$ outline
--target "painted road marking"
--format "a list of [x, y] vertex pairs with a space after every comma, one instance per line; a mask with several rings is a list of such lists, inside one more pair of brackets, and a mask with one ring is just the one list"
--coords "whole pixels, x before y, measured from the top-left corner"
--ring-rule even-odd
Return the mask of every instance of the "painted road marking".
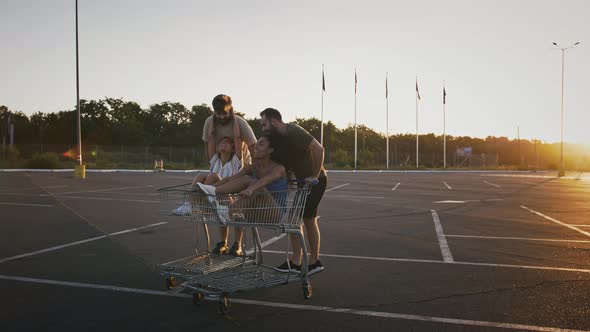
[[548, 220], [566, 227], [576, 231], [586, 236], [590, 237], [590, 233], [589, 233], [574, 226], [569, 225], [562, 222], [539, 212], [531, 209], [525, 206], [521, 205], [521, 208], [540, 216]]
[[[418, 259], [400, 258], [379, 257], [371, 256], [339, 255], [337, 254], [326, 254], [322, 253], [321, 256], [326, 257], [348, 259], [364, 260], [371, 261], [399, 262], [414, 263], [437, 264], [454, 265], [476, 266], [485, 267], [499, 267], [520, 269], [550, 271], [559, 271], [581, 273], [586, 273], [590, 274], [590, 269], [584, 269], [560, 267], [543, 266], [521, 265], [494, 263], [467, 262], [461, 261], [446, 262], [439, 260]], [[285, 251], [265, 250], [264, 253], [281, 254], [285, 255]]]
[[567, 225], [579, 227], [590, 227], [590, 225], [586, 224], [567, 224]]
[[151, 200], [129, 199], [113, 198], [97, 197], [90, 197], [70, 196], [66, 196], [56, 195], [53, 197], [60, 198], [73, 199], [92, 200], [113, 201], [122, 202], [126, 202], [147, 203], [160, 203], [160, 201], [155, 200]]
[[522, 181], [522, 183], [532, 185], [536, 185], [538, 184], [533, 182], [527, 181]]
[[331, 195], [325, 195], [324, 197], [343, 198], [356, 198], [373, 199], [383, 199], [386, 197], [380, 196], [361, 196], [343, 195], [335, 195], [329, 194]]
[[148, 225], [116, 232], [86, 239], [69, 243], [56, 246], [14, 256], [0, 259], [0, 264], [6, 262], [23, 258], [33, 256], [44, 253], [58, 250], [69, 247], [86, 243], [98, 240], [112, 236], [115, 236], [137, 231], [165, 224], [168, 222], [161, 222]]
[[436, 210], [431, 210], [431, 212], [435, 226], [435, 229], [437, 236], [443, 259], [444, 262], [453, 262], [453, 257], [450, 250], [441, 225], [439, 217]]
[[447, 182], [443, 181], [443, 184], [448, 188], [446, 189], [452, 190], [452, 187], [450, 185], [449, 186]]
[[499, 188], [501, 188], [501, 186], [496, 184], [492, 183], [489, 182], [484, 180], [483, 182], [489, 185]]
[[396, 190], [401, 183], [399, 181], [392, 189], [392, 191]]
[[336, 189], [346, 186], [350, 185], [350, 183], [344, 183], [346, 184], [339, 185], [335, 187], [333, 187], [329, 189], [325, 190], [325, 192], [329, 192]]
[[558, 239], [536, 238], [511, 237], [484, 236], [470, 235], [453, 235], [445, 234], [445, 237], [450, 238], [448, 237], [461, 238], [486, 239], [497, 240], [511, 240], [534, 241], [555, 242], [578, 243], [590, 243], [590, 240], [574, 240]]
[[484, 203], [487, 202], [502, 201], [505, 199], [496, 198], [495, 199], [491, 199], [473, 200], [449, 200], [435, 201], [432, 203], [437, 204], [447, 203], [450, 204], [460, 204], [476, 202], [480, 202]]
[[[468, 326], [500, 328], [531, 331], [552, 332], [584, 332], [579, 330], [564, 329], [553, 327], [484, 321], [459, 319], [433, 316], [428, 316], [377, 311], [361, 310], [350, 308], [341, 308], [326, 306], [320, 306], [285, 303], [240, 299], [231, 298], [231, 302], [247, 305], [252, 305], [265, 307], [282, 308], [297, 310], [323, 312], [339, 314], [347, 314], [361, 316], [436, 323]], [[127, 293], [158, 296], [173, 297], [187, 299], [193, 298], [191, 294], [186, 294], [171, 292], [137, 288], [123, 287], [117, 286], [54, 280], [24, 277], [0, 275], [0, 280], [21, 282], [78, 288], [102, 290]]]
[[80, 191], [64, 192], [55, 192], [50, 194], [57, 195], [67, 195], [71, 194], [88, 193], [104, 192], [109, 191], [114, 191], [130, 189], [144, 188], [153, 187], [153, 185], [145, 185], [141, 186], [124, 187], [118, 188], [111, 188], [95, 190]]
[[[287, 235], [287, 233], [283, 233], [279, 235], [271, 238], [261, 243], [261, 247], [264, 248], [274, 243], [283, 238]], [[256, 248], [252, 248], [246, 251], [246, 255], [250, 255], [254, 253], [254, 249]]]
[[10, 205], [19, 206], [38, 207], [53, 207], [56, 205], [44, 204], [34, 204], [18, 203], [4, 202], [0, 202], [0, 205]]

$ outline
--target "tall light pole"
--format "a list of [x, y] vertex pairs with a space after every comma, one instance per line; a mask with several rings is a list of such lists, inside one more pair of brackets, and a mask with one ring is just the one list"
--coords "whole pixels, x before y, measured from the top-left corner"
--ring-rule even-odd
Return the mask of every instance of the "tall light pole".
[[564, 69], [565, 51], [576, 46], [580, 44], [580, 42], [577, 42], [567, 47], [562, 47], [558, 44], [554, 42], [553, 45], [560, 49], [562, 57], [562, 66], [561, 85], [561, 120], [560, 129], [561, 127], [560, 134], [560, 162], [558, 174], [560, 177], [565, 175], [565, 171], [563, 155], [563, 130], [564, 108]]
[[78, 153], [79, 165], [83, 164], [82, 156], [81, 127], [81, 112], [80, 107], [79, 84], [79, 64], [78, 41], [78, 0], [75, 0], [75, 20], [76, 28], [75, 26], [76, 46], [76, 82], [77, 104], [77, 127]]

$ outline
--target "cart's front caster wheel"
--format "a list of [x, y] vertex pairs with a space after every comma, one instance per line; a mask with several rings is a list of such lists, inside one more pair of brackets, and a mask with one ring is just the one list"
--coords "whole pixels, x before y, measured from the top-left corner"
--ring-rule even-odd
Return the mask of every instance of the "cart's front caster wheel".
[[201, 293], [194, 293], [192, 297], [192, 300], [193, 304], [198, 305], [203, 301], [204, 297], [205, 296]]
[[178, 282], [176, 278], [174, 277], [167, 277], [166, 280], [166, 288], [169, 290], [177, 286], [178, 286]]
[[218, 308], [218, 313], [222, 315], [228, 315], [231, 309], [231, 304], [228, 299], [227, 296], [224, 296], [219, 303]]
[[310, 299], [312, 295], [312, 287], [310, 283], [307, 283], [303, 285], [303, 293], [304, 299]]

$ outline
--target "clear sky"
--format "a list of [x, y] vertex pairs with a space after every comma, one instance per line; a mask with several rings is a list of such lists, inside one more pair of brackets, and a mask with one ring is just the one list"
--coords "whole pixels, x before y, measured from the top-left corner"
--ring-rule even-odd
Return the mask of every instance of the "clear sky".
[[[324, 118], [343, 128], [354, 121], [354, 67], [358, 70], [358, 122], [385, 133], [384, 72], [389, 72], [390, 102], [390, 133], [415, 132], [415, 77], [418, 76], [422, 98], [419, 111], [420, 132], [442, 133], [442, 81], [447, 83], [447, 134], [484, 137], [490, 135], [516, 137], [516, 127], [520, 124], [521, 137], [557, 141], [559, 137], [561, 59], [559, 51], [551, 48], [554, 41], [567, 45], [579, 40], [583, 43], [566, 54], [565, 140], [590, 144], [590, 1], [495, 0], [435, 1], [215, 1], [79, 0], [79, 16], [81, 98], [121, 97], [139, 102], [142, 108], [161, 101], [178, 101], [189, 107], [195, 104], [209, 103], [217, 93], [231, 94], [236, 109], [253, 118], [265, 107], [276, 107], [288, 121], [298, 117], [320, 116], [321, 94], [321, 66], [325, 63], [326, 89], [324, 100]], [[0, 5], [0, 103], [27, 114], [72, 109], [75, 104], [75, 63], [74, 0], [1, 0]]]

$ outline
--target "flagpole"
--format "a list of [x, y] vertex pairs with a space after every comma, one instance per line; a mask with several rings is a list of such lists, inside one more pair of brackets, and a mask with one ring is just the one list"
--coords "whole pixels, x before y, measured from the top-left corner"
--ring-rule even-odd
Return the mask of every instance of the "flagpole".
[[419, 96], [417, 81], [417, 76], [416, 79], [416, 168], [419, 168], [419, 145], [418, 126], [418, 103], [419, 99], [418, 94]]
[[386, 169], [389, 169], [389, 122], [388, 103], [388, 83], [387, 85], [388, 79], [388, 74], [386, 71]]
[[354, 154], [354, 168], [357, 169], [357, 80], [356, 67], [355, 69], [355, 83], [354, 104], [354, 126], [355, 136], [354, 145], [355, 149]]
[[320, 143], [323, 147], [323, 144], [324, 128], [323, 121], [324, 116], [323, 107], [324, 91], [325, 87], [324, 74], [324, 64], [322, 64], [322, 86], [321, 105], [321, 120], [320, 139]]
[[443, 168], [446, 169], [446, 92], [444, 83], [444, 79], [443, 81]]

